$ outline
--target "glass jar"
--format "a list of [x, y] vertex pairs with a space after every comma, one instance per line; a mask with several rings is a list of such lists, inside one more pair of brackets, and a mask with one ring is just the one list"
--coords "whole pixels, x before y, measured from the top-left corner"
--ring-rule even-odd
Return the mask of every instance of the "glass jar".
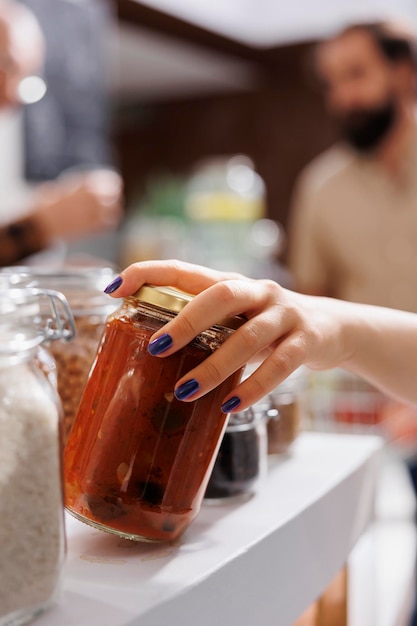
[[231, 415], [212, 471], [204, 497], [210, 503], [224, 502], [225, 499], [245, 499], [251, 497], [255, 492], [266, 472], [267, 464], [267, 443], [265, 418], [257, 416], [251, 407], [246, 410]]
[[126, 298], [118, 310], [109, 316], [95, 362], [91, 371], [65, 451], [65, 475], [66, 507], [76, 517], [98, 528], [136, 540], [151, 541], [173, 540], [181, 535], [198, 513], [226, 424], [227, 416], [221, 412], [221, 402], [239, 381], [241, 372], [234, 373], [217, 388], [192, 403], [177, 401], [173, 392], [176, 381], [215, 351], [242, 321], [237, 317], [219, 320], [219, 324], [205, 331], [185, 347], [168, 357], [158, 358], [151, 356], [147, 349], [151, 335], [177, 314], [190, 300], [191, 296], [169, 288], [144, 286], [134, 296]]
[[6, 274], [13, 285], [22, 285], [57, 290], [63, 293], [69, 303], [76, 325], [76, 337], [69, 343], [57, 342], [50, 344], [49, 349], [56, 362], [58, 379], [58, 390], [64, 410], [64, 442], [66, 442], [92, 365], [108, 314], [118, 306], [118, 301], [109, 298], [103, 291], [105, 287], [115, 276], [114, 270], [107, 267], [76, 267], [52, 269], [40, 267], [17, 267], [3, 268], [0, 274]]
[[364, 432], [378, 431], [384, 416], [384, 409], [388, 403], [387, 397], [380, 391], [360, 376], [336, 367], [332, 372], [332, 416], [335, 428], [342, 430]]
[[[185, 215], [188, 221], [189, 235], [186, 247], [186, 256], [187, 260], [221, 270], [238, 271], [248, 276], [258, 275], [258, 253], [260, 249], [253, 229], [257, 222], [266, 216], [265, 183], [257, 172], [251, 159], [245, 155], [229, 155], [209, 158], [196, 165], [186, 187], [185, 202]], [[276, 226], [270, 223], [269, 232]]]
[[296, 370], [285, 380], [272, 391], [263, 402], [263, 409], [266, 413], [267, 425], [268, 454], [285, 454], [289, 452], [300, 431], [301, 419], [302, 396], [306, 382], [303, 367]]
[[65, 541], [63, 507], [62, 448], [62, 409], [56, 389], [53, 362], [42, 349], [42, 344], [58, 339], [70, 340], [75, 331], [68, 305], [61, 294], [51, 291], [32, 289], [14, 289], [0, 281], [0, 543], [0, 626], [15, 626], [29, 621], [56, 601], [65, 554]]

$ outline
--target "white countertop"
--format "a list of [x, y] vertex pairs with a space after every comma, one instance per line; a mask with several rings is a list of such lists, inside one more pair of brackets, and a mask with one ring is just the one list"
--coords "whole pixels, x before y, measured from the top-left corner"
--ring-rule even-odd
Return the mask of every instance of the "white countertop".
[[380, 438], [368, 435], [344, 435], [305, 433], [298, 438], [291, 458], [270, 464], [268, 475], [258, 494], [248, 501], [218, 506], [205, 504], [198, 517], [178, 542], [173, 544], [145, 544], [132, 542], [98, 531], [67, 516], [68, 554], [60, 603], [34, 621], [35, 626], [160, 626], [168, 624], [175, 626], [197, 624], [201, 626], [260, 623], [264, 626], [289, 626], [326, 586], [345, 562], [353, 547], [373, 517], [375, 483], [378, 469], [378, 454], [384, 444]]

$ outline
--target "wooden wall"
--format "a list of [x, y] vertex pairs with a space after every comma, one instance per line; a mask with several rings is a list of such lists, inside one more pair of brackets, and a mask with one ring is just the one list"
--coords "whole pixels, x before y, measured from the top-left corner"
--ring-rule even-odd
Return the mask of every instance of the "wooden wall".
[[[126, 184], [127, 201], [143, 186], [147, 178], [156, 172], [166, 171], [175, 174], [187, 174], [194, 163], [204, 157], [225, 154], [244, 153], [252, 157], [258, 171], [266, 182], [269, 216], [286, 224], [291, 194], [296, 176], [305, 164], [333, 141], [334, 131], [323, 109], [320, 95], [312, 86], [311, 77], [306, 69], [311, 44], [278, 47], [270, 50], [231, 50], [235, 56], [251, 58], [259, 67], [259, 84], [250, 91], [239, 93], [219, 94], [199, 98], [154, 102], [138, 102], [127, 111], [120, 110], [116, 118], [115, 139]], [[228, 42], [221, 41], [224, 52]]]

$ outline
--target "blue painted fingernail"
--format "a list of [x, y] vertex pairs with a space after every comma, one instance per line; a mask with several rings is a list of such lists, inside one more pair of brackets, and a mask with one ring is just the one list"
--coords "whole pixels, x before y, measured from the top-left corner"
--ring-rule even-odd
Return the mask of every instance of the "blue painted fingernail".
[[162, 353], [171, 347], [173, 343], [172, 337], [168, 333], [164, 333], [156, 339], [149, 343], [148, 350], [151, 355], [156, 356]]
[[222, 412], [227, 413], [238, 407], [241, 403], [241, 399], [237, 396], [233, 396], [222, 405], [221, 408]]
[[184, 400], [191, 396], [198, 391], [200, 387], [198, 381], [195, 379], [191, 379], [187, 381], [174, 390], [175, 397], [179, 400]]
[[118, 276], [110, 282], [103, 291], [107, 294], [110, 294], [117, 290], [121, 285], [123, 281], [122, 276]]

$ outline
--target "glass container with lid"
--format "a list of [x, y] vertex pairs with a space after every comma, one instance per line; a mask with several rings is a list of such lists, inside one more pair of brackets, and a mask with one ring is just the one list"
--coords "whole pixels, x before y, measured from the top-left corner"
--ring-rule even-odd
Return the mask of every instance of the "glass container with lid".
[[306, 374], [304, 368], [300, 367], [289, 376], [280, 384], [267, 396], [266, 400], [268, 404], [266, 411], [267, 424], [268, 454], [286, 454], [290, 452], [292, 446], [299, 434], [301, 429], [301, 418], [303, 403], [303, 398], [306, 387]]
[[215, 462], [205, 494], [205, 500], [211, 503], [221, 503], [226, 500], [247, 499], [255, 493], [266, 473], [267, 467], [267, 448], [266, 425], [265, 418], [257, 415], [250, 406], [247, 410], [231, 415]]
[[119, 309], [110, 315], [65, 449], [65, 479], [66, 507], [76, 517], [98, 528], [136, 540], [151, 541], [168, 541], [180, 536], [199, 512], [202, 499], [226, 425], [227, 417], [220, 408], [224, 398], [240, 380], [241, 371], [234, 373], [218, 387], [194, 402], [182, 402], [176, 399], [173, 392], [176, 381], [215, 351], [243, 321], [237, 317], [220, 320], [218, 324], [203, 332], [178, 352], [164, 358], [152, 357], [147, 349], [150, 337], [190, 302], [191, 296], [173, 289], [145, 285], [133, 296], [125, 299]]
[[48, 290], [11, 288], [7, 281], [0, 280], [0, 544], [0, 626], [24, 624], [54, 603], [57, 598], [65, 553], [65, 542], [63, 508], [62, 451], [62, 409], [56, 389], [52, 357], [46, 358], [42, 346], [57, 339], [70, 340], [74, 333], [74, 323], [67, 303], [62, 294]]
[[[280, 455], [289, 453], [302, 428], [305, 409], [305, 397], [307, 386], [307, 375], [305, 367], [301, 366], [291, 373], [288, 377], [252, 406], [254, 411], [258, 418], [265, 418], [267, 434], [267, 450], [269, 455]], [[258, 367], [260, 363], [252, 363], [245, 368], [244, 377], [248, 377]]]
[[105, 287], [115, 276], [114, 269], [107, 267], [76, 266], [53, 269], [42, 267], [20, 267], [2, 268], [0, 275], [7, 275], [12, 285], [35, 287], [58, 290], [64, 294], [70, 306], [76, 325], [76, 336], [70, 343], [56, 342], [50, 344], [49, 349], [56, 362], [58, 381], [58, 391], [64, 408], [64, 441], [66, 441], [73, 422], [104, 327], [107, 315], [118, 307], [118, 301], [109, 298], [103, 291]]

